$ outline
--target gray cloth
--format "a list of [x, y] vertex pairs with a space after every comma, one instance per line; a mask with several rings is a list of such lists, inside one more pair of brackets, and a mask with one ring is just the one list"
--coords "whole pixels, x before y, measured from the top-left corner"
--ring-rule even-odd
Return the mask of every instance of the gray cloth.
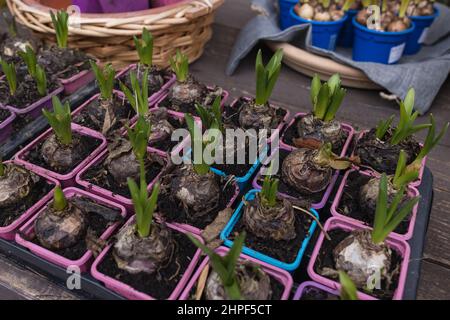
[[226, 73], [230, 75], [234, 72], [240, 62], [260, 40], [269, 40], [289, 43], [320, 55], [327, 56], [337, 61], [360, 69], [374, 82], [399, 97], [404, 98], [409, 88], [413, 87], [416, 91], [416, 101], [415, 108], [422, 114], [426, 113], [430, 107], [441, 86], [446, 79], [450, 70], [450, 9], [442, 4], [436, 4], [440, 10], [440, 16], [431, 27], [421, 51], [415, 55], [402, 57], [396, 65], [386, 65], [377, 63], [361, 62], [356, 62], [352, 60], [351, 48], [339, 48], [334, 52], [311, 46], [311, 39], [310, 24], [296, 25], [282, 31], [278, 25], [278, 16], [277, 9], [273, 4], [278, 0], [253, 0], [252, 7], [260, 13], [249, 22], [241, 31], [235, 43], [228, 62]]

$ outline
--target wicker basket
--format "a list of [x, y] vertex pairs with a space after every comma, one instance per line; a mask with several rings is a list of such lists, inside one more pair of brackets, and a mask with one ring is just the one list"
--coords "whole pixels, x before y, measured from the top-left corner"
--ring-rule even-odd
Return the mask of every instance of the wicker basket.
[[[116, 14], [81, 14], [77, 20], [69, 20], [69, 45], [74, 48], [78, 48], [96, 57], [102, 62], [112, 62], [117, 69], [138, 61], [138, 57], [133, 40], [133, 35], [140, 35], [144, 26], [154, 34], [154, 63], [162, 67], [168, 66], [170, 57], [179, 49], [189, 57], [190, 63], [201, 56], [205, 45], [212, 35], [212, 24], [215, 10], [222, 4], [224, 0], [186, 0], [173, 5], [141, 11]], [[44, 6], [35, 0], [6, 0], [10, 10], [18, 22], [31, 29], [46, 42], [55, 42], [54, 31], [49, 12], [52, 8]], [[73, 22], [79, 23], [78, 27], [72, 26]]]

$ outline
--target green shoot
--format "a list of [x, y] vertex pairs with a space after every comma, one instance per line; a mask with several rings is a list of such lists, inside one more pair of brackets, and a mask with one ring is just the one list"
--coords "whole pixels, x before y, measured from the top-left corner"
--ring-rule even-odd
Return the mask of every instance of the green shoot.
[[57, 44], [59, 48], [64, 49], [62, 48], [67, 48], [68, 38], [68, 22], [69, 16], [67, 12], [62, 10], [58, 11], [55, 16], [54, 11], [50, 11], [50, 13], [54, 29], [55, 29]]
[[47, 79], [45, 71], [40, 65], [37, 65], [36, 67], [35, 74], [35, 78], [34, 76], [36, 83], [38, 92], [40, 95], [41, 96], [45, 96], [47, 93]]
[[4, 176], [5, 172], [5, 166], [3, 162], [1, 156], [0, 159], [0, 177]]
[[[206, 146], [211, 141], [204, 141], [203, 139], [202, 132], [196, 123], [194, 119], [191, 114], [185, 114], [185, 118], [189, 133], [190, 133], [192, 146], [193, 167], [196, 173], [200, 175], [204, 175], [209, 173], [210, 169], [209, 165], [205, 163], [203, 155], [203, 151]], [[199, 153], [197, 152], [201, 152], [200, 159], [195, 156]]]
[[42, 110], [43, 114], [52, 128], [60, 143], [64, 145], [70, 145], [72, 142], [71, 119], [71, 111], [70, 106], [68, 101], [63, 105], [60, 100], [57, 96], [53, 96], [52, 99], [53, 109], [53, 113], [45, 109]]
[[376, 128], [376, 136], [379, 140], [383, 140], [388, 130], [391, 126], [394, 119], [394, 115], [393, 115], [386, 120], [380, 120]]
[[196, 110], [202, 122], [202, 124], [206, 130], [211, 129], [215, 129], [219, 130], [223, 133], [223, 128], [221, 108], [221, 96], [217, 96], [212, 105], [211, 108], [206, 107], [202, 105], [198, 104], [195, 105]]
[[63, 211], [67, 206], [67, 201], [62, 190], [60, 186], [57, 186], [55, 189], [53, 199], [53, 206], [54, 210], [59, 211]]
[[143, 38], [139, 39], [135, 36], [134, 35], [134, 40], [135, 46], [139, 56], [140, 62], [140, 64], [147, 67], [151, 67], [152, 65], [153, 47], [153, 37], [151, 33], [144, 27], [142, 33], [142, 37]]
[[275, 179], [268, 175], [266, 175], [264, 179], [264, 180], [261, 192], [261, 199], [264, 205], [266, 205], [270, 207], [274, 207], [276, 205], [277, 201], [277, 197], [279, 181], [278, 179]]
[[329, 8], [330, 4], [331, 1], [329, 0], [319, 0], [319, 4], [320, 2], [324, 8]]
[[176, 74], [177, 81], [180, 82], [184, 82], [187, 80], [189, 72], [189, 62], [188, 57], [177, 49], [176, 56], [172, 58], [172, 56], [170, 59], [170, 63], [172, 71]]
[[10, 95], [13, 96], [15, 95], [17, 88], [17, 79], [16, 70], [14, 64], [15, 63], [8, 63], [4, 60], [1, 60], [1, 64], [3, 72], [6, 77], [9, 87], [10, 91]]
[[411, 212], [413, 208], [418, 202], [420, 198], [416, 197], [408, 200], [398, 211], [397, 209], [403, 198], [405, 190], [405, 186], [402, 186], [395, 196], [391, 204], [388, 206], [387, 178], [385, 173], [383, 173], [380, 180], [379, 193], [377, 200], [376, 210], [373, 229], [372, 232], [372, 240], [374, 244], [382, 243], [389, 235], [403, 220]]
[[189, 239], [209, 257], [211, 266], [212, 266], [219, 276], [221, 280], [228, 298], [232, 300], [242, 300], [243, 298], [241, 294], [238, 280], [236, 276], [236, 271], [235, 271], [242, 248], [243, 247], [246, 235], [244, 230], [240, 235], [236, 237], [231, 248], [225, 256], [220, 256], [202, 243], [192, 235], [188, 234]]
[[100, 91], [101, 95], [101, 99], [106, 100], [111, 100], [113, 95], [114, 81], [115, 75], [116, 73], [114, 69], [111, 64], [107, 64], [103, 69], [96, 64], [96, 62], [91, 60], [90, 62], [91, 66], [96, 78]]
[[355, 1], [356, 0], [346, 0], [342, 8], [342, 9], [344, 12], [348, 11]]
[[387, 0], [383, 0], [382, 3], [381, 13], [382, 11], [383, 13], [387, 11], [388, 7], [387, 6]]
[[127, 127], [127, 131], [129, 139], [133, 149], [134, 154], [139, 161], [143, 161], [147, 153], [147, 144], [151, 131], [151, 125], [146, 121], [142, 115], [140, 115], [136, 124], [133, 128]]
[[311, 91], [310, 96], [313, 106], [313, 112], [315, 117], [324, 121], [328, 122], [334, 119], [337, 112], [342, 103], [344, 96], [345, 98], [346, 90], [341, 87], [341, 80], [339, 74], [334, 74], [326, 83], [322, 84], [318, 75], [314, 75], [311, 85]]
[[22, 51], [18, 52], [19, 55], [25, 63], [27, 67], [29, 74], [34, 78], [35, 78], [36, 72], [37, 58], [35, 53], [32, 47], [28, 45], [26, 47], [26, 51]]
[[401, 150], [400, 153], [393, 181], [394, 188], [397, 190], [401, 189], [401, 187], [405, 186], [409, 183], [416, 180], [418, 178], [419, 174], [419, 170], [410, 171], [406, 170], [406, 166], [407, 156], [404, 150]]
[[257, 106], [265, 105], [268, 101], [271, 95], [280, 73], [281, 67], [281, 63], [283, 56], [283, 51], [279, 48], [272, 57], [269, 62], [265, 67], [262, 60], [262, 53], [260, 49], [257, 55], [255, 66], [256, 76], [256, 95], [255, 102]]
[[410, 0], [401, 0], [399, 12], [398, 16], [401, 18], [405, 17], [406, 12], [410, 2]]
[[339, 279], [341, 286], [340, 295], [340, 299], [343, 300], [358, 300], [357, 291], [357, 289], [355, 285], [351, 279], [344, 271], [340, 270], [339, 271]]
[[146, 69], [143, 75], [142, 80], [142, 88], [140, 85], [135, 71], [130, 71], [130, 79], [133, 91], [133, 92], [125, 85], [121, 81], [120, 84], [121, 91], [126, 95], [127, 99], [135, 111], [139, 115], [146, 115], [149, 109], [148, 98], [148, 69]]

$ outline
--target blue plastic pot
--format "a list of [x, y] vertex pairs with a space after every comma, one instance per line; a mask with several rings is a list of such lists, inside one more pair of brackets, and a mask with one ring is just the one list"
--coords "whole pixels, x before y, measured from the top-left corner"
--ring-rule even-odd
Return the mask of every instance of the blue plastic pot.
[[[299, 266], [306, 249], [311, 238], [316, 228], [317, 224], [315, 221], [313, 221], [308, 231], [308, 235], [303, 241], [298, 253], [294, 261], [290, 263], [284, 262], [244, 246], [242, 252], [247, 255], [264, 262], [277, 267], [288, 271], [292, 271], [296, 270]], [[222, 231], [220, 236], [224, 243], [228, 247], [232, 247], [233, 241], [229, 240], [228, 238], [236, 224], [242, 216], [244, 203], [245, 202], [241, 201], [230, 220], [223, 231]], [[245, 196], [245, 200], [250, 200], [254, 199], [256, 193], [261, 191], [253, 189], [248, 192]], [[316, 216], [319, 220], [319, 216], [316, 210], [310, 208], [310, 212]]]
[[312, 44], [313, 46], [328, 50], [333, 51], [335, 50], [338, 36], [341, 29], [343, 25], [347, 18], [347, 14], [341, 19], [337, 21], [326, 22], [322, 22], [304, 19], [298, 16], [294, 11], [294, 7], [292, 7], [289, 12], [291, 17], [295, 22], [295, 24], [306, 24], [308, 23], [312, 25]]
[[411, 16], [410, 19], [415, 23], [415, 28], [413, 32], [409, 36], [406, 45], [404, 54], [410, 55], [415, 54], [420, 51], [423, 41], [427, 34], [430, 27], [434, 21], [439, 15], [439, 9], [436, 7], [434, 7], [434, 14], [430, 16]]
[[294, 20], [292, 18], [289, 13], [290, 9], [297, 4], [298, 0], [278, 0], [279, 4], [279, 18], [280, 28], [283, 30], [291, 26], [296, 24]]
[[402, 57], [408, 38], [415, 28], [414, 22], [411, 22], [411, 27], [405, 31], [397, 32], [384, 32], [371, 30], [364, 26], [363, 26], [356, 21], [356, 17], [354, 17], [352, 21], [354, 28], [353, 60], [355, 61], [370, 62], [374, 62], [386, 64], [394, 64]]
[[342, 27], [338, 37], [338, 46], [347, 47], [352, 47], [354, 38], [354, 28], [352, 23], [353, 17], [355, 17], [359, 11], [360, 10], [353, 9], [346, 12], [347, 18], [345, 22]]

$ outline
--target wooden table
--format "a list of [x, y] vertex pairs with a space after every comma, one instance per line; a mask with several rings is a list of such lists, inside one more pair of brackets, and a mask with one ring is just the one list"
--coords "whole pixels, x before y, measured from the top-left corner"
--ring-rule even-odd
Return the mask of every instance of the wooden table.
[[[422, 265], [421, 276], [418, 293], [418, 299], [450, 299], [450, 140], [450, 134], [449, 133], [433, 151], [427, 164], [434, 174], [434, 201]], [[216, 84], [228, 89], [233, 97], [249, 94], [255, 93], [254, 69], [255, 50], [243, 61], [234, 76], [226, 77], [224, 72], [228, 57], [238, 32], [253, 15], [246, 0], [227, 0], [223, 7], [219, 9], [214, 27], [214, 37], [207, 46], [203, 57], [191, 65], [191, 72], [200, 80], [210, 84]], [[0, 299], [22, 298], [29, 299], [68, 299], [79, 298], [74, 294], [33, 271], [20, 266], [0, 255]], [[398, 114], [398, 108], [395, 103], [382, 99], [377, 91], [350, 89], [338, 115], [341, 120], [349, 122], [360, 128], [369, 128], [375, 126], [379, 119], [385, 118], [392, 114]], [[309, 78], [284, 67], [272, 97], [273, 103], [295, 111], [306, 111], [310, 110], [309, 93]], [[439, 128], [446, 121], [450, 121], [450, 82], [448, 78], [436, 98], [431, 111], [436, 117]], [[428, 117], [421, 117], [418, 122], [428, 122]], [[270, 50], [264, 49], [266, 59], [271, 54]]]

